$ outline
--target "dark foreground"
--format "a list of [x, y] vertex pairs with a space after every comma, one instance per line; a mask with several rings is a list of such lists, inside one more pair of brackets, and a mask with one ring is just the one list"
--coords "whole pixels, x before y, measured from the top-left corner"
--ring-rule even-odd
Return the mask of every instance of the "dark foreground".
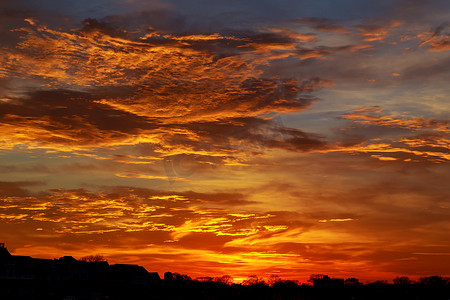
[[265, 299], [269, 300], [288, 299], [350, 299], [354, 300], [363, 299], [391, 299], [446, 300], [450, 299], [450, 289], [449, 284], [432, 283], [428, 286], [421, 284], [412, 284], [401, 286], [382, 283], [375, 283], [362, 286], [346, 286], [339, 288], [319, 288], [307, 285], [301, 285], [288, 281], [280, 281], [270, 286], [262, 284], [252, 285], [240, 285], [236, 284], [228, 285], [215, 282], [203, 282], [191, 280], [153, 280], [137, 283], [127, 279], [112, 281], [95, 281], [91, 282], [76, 280], [61, 282], [47, 282], [32, 280], [26, 280], [0, 279], [0, 299], [194, 299], [198, 300], [205, 299]]
[[342, 279], [331, 278], [325, 275], [311, 275], [311, 285], [282, 279], [274, 275], [266, 282], [256, 276], [251, 276], [241, 284], [234, 284], [230, 276], [212, 278], [205, 277], [192, 280], [188, 275], [166, 272], [162, 280], [157, 272], [150, 273], [144, 268], [137, 265], [115, 264], [111, 265], [100, 256], [90, 256], [77, 260], [69, 256], [53, 259], [37, 259], [27, 256], [13, 256], [0, 242], [0, 300], [17, 299], [75, 300], [82, 299], [138, 299], [199, 300], [206, 299], [229, 300], [251, 299], [266, 300], [314, 300], [318, 299], [355, 300], [388, 299], [403, 300], [450, 300], [450, 279], [439, 276], [424, 277], [418, 282], [413, 282], [406, 277], [397, 277], [392, 284], [380, 281], [364, 285], [354, 278]]

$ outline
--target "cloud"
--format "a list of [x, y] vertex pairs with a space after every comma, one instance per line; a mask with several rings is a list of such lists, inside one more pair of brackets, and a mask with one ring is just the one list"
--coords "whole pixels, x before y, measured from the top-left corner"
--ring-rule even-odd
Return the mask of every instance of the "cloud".
[[[245, 213], [238, 209], [231, 210], [223, 209], [228, 206], [238, 205], [242, 207], [255, 202], [247, 200], [245, 195], [239, 193], [225, 192], [212, 193], [157, 191], [148, 189], [125, 187], [110, 188], [98, 193], [93, 193], [82, 189], [72, 190], [56, 189], [37, 194], [29, 192], [24, 188], [38, 184], [31, 182], [4, 182], [0, 184], [5, 187], [2, 193], [0, 218], [8, 220], [16, 220], [41, 223], [40, 228], [58, 234], [97, 234], [105, 232], [121, 231], [125, 232], [138, 231], [165, 231], [173, 233], [175, 240], [192, 232], [211, 232], [217, 235], [247, 235], [269, 230], [262, 226], [257, 229], [248, 228], [248, 222], [275, 217], [269, 214]], [[212, 208], [218, 206], [224, 208]], [[272, 225], [271, 230], [275, 230]]]
[[317, 98], [312, 94], [318, 89], [333, 85], [330, 81], [314, 77], [301, 80], [263, 76], [262, 68], [283, 53], [292, 54], [297, 44], [305, 44], [316, 40], [315, 36], [296, 32], [290, 29], [272, 28], [259, 31], [243, 31], [228, 35], [221, 34], [173, 33], [151, 29], [145, 33], [131, 32], [113, 23], [86, 18], [81, 29], [69, 31], [56, 30], [33, 19], [27, 19], [28, 25], [16, 30], [23, 40], [13, 48], [3, 48], [3, 71], [7, 78], [14, 76], [21, 82], [38, 82], [40, 86], [25, 87], [21, 90], [9, 87], [0, 103], [1, 109], [3, 148], [10, 148], [20, 143], [32, 148], [44, 148], [49, 150], [87, 152], [100, 147], [119, 147], [143, 144], [152, 145], [154, 159], [182, 154], [210, 157], [221, 157], [217, 162], [242, 151], [237, 144], [254, 143], [258, 151], [263, 152], [267, 149], [282, 149], [290, 151], [308, 151], [325, 146], [320, 137], [292, 128], [282, 128], [267, 118], [267, 114], [297, 112], [305, 109]]
[[[318, 270], [340, 274], [352, 271], [370, 278], [392, 270], [403, 270], [409, 275], [410, 269], [405, 268], [403, 258], [416, 257], [416, 261], [408, 261], [417, 267], [428, 261], [428, 257], [412, 253], [448, 253], [444, 247], [422, 246], [428, 244], [435, 244], [443, 233], [432, 228], [446, 221], [446, 210], [437, 208], [436, 189], [426, 184], [412, 187], [409, 178], [393, 183], [386, 182], [361, 184], [344, 192], [335, 189], [332, 183], [333, 177], [328, 177], [329, 186], [324, 186], [318, 194], [313, 191], [302, 192], [297, 201], [309, 197], [308, 193], [314, 194], [314, 200], [298, 211], [264, 210], [253, 210], [255, 202], [249, 201], [251, 190], [238, 192], [224, 191], [205, 193], [190, 191], [181, 192], [131, 187], [100, 187], [97, 193], [79, 189], [56, 189], [38, 193], [14, 194], [1, 198], [0, 205], [1, 228], [7, 232], [8, 241], [14, 245], [15, 253], [43, 256], [68, 254], [80, 257], [86, 255], [86, 249], [105, 255], [110, 261], [142, 262], [148, 269], [160, 272], [186, 270], [185, 262], [194, 265], [187, 273], [196, 276], [220, 273], [236, 276], [243, 272], [259, 272], [279, 270], [288, 278], [306, 277]], [[298, 190], [298, 185], [284, 186], [285, 195]], [[17, 234], [27, 236], [26, 245], [17, 239]], [[386, 243], [391, 245], [391, 254], [384, 252]], [[289, 269], [283, 268], [281, 262], [290, 262]], [[368, 272], [377, 264], [376, 274]], [[441, 203], [447, 201], [443, 193]], [[5, 230], [13, 225], [14, 231]], [[443, 178], [437, 178], [437, 183], [442, 182]], [[324, 160], [316, 161], [323, 166]], [[424, 232], [420, 237], [417, 232]], [[327, 168], [333, 167], [327, 163]]]
[[337, 33], [347, 33], [348, 29], [344, 26], [339, 25], [335, 24], [332, 20], [321, 18], [309, 17], [311, 18], [299, 18], [294, 20], [293, 23], [303, 25], [307, 25], [307, 26], [317, 30], [322, 31]]
[[351, 125], [341, 130], [344, 136], [353, 135], [356, 142], [348, 146], [343, 145], [329, 151], [341, 151], [355, 153], [368, 153], [372, 157], [381, 161], [397, 161], [405, 163], [417, 162], [444, 163], [448, 162], [450, 158], [448, 149], [449, 147], [449, 122], [445, 120], [437, 120], [422, 118], [410, 118], [406, 115], [390, 115], [386, 114], [378, 106], [364, 107], [355, 110], [351, 113], [340, 114], [339, 118], [352, 121]]
[[[250, 205], [256, 202], [248, 200], [247, 194], [235, 192], [224, 192], [202, 193], [190, 191], [180, 192], [155, 190], [133, 187], [105, 187], [96, 193], [81, 189], [71, 190], [57, 189], [36, 193], [32, 193], [23, 188], [14, 188], [2, 198], [2, 216], [10, 218], [14, 216], [21, 216], [22, 221], [41, 223], [39, 227], [45, 230], [63, 234], [97, 234], [101, 232], [120, 231], [164, 231], [173, 232], [177, 237], [196, 232], [210, 232], [220, 236], [224, 235], [233, 236], [255, 236], [260, 235], [268, 237], [291, 227], [301, 226], [306, 229], [310, 220], [299, 221], [299, 214], [280, 211], [258, 212], [245, 209], [246, 205]], [[12, 187], [26, 187], [35, 183], [11, 182], [6, 184]]]
[[45, 184], [41, 182], [7, 182], [1, 181], [0, 184], [0, 196], [3, 197], [25, 197], [29, 195], [30, 193], [27, 188], [27, 187], [38, 186]]
[[407, 118], [407, 116], [397, 115], [383, 115], [383, 110], [376, 106], [374, 107], [365, 107], [357, 109], [352, 113], [342, 114], [339, 118], [351, 120], [356, 123], [368, 125], [384, 126], [394, 128], [402, 128], [412, 130], [432, 130], [436, 132], [448, 132], [450, 129], [450, 121], [442, 120], [430, 120], [423, 118]]
[[323, 59], [330, 55], [346, 52], [357, 52], [370, 49], [372, 48], [372, 45], [362, 44], [360, 45], [348, 45], [336, 47], [321, 46], [311, 49], [304, 48], [300, 48], [297, 52], [302, 60], [313, 58]]
[[420, 46], [429, 45], [429, 51], [433, 51], [437, 52], [450, 50], [450, 32], [446, 31], [449, 27], [448, 23], [444, 23], [437, 27], [434, 31], [430, 32], [425, 32], [418, 35], [418, 38], [421, 38], [423, 41], [418, 45]]
[[372, 41], [381, 41], [387, 38], [389, 31], [396, 27], [397, 27], [404, 24], [403, 22], [399, 21], [391, 21], [387, 24], [379, 25], [368, 24], [364, 24], [357, 27], [360, 31], [363, 38], [363, 41], [371, 42]]

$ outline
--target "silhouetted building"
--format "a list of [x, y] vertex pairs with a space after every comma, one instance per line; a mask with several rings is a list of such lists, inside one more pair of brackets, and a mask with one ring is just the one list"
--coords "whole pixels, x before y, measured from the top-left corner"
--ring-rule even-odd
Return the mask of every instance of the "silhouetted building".
[[109, 290], [112, 285], [119, 288], [133, 286], [145, 286], [151, 281], [160, 279], [159, 274], [155, 272], [149, 273], [144, 267], [136, 265], [119, 264], [111, 265], [106, 261], [99, 261], [89, 262], [77, 260], [71, 256], [65, 256], [58, 259], [37, 259], [27, 256], [19, 256], [11, 255], [3, 243], [0, 243], [0, 299], [28, 299], [32, 295], [49, 296], [56, 295], [65, 297], [80, 294], [94, 297], [105, 294], [105, 290]]
[[119, 281], [120, 282], [125, 282], [132, 285], [147, 285], [149, 278], [149, 274], [144, 267], [136, 265], [117, 264], [110, 266], [109, 279], [115, 282]]

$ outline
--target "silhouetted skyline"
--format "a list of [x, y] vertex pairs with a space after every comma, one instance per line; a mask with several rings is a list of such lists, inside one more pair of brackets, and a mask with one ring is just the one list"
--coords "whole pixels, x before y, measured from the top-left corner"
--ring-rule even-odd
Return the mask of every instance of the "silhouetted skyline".
[[446, 299], [450, 294], [450, 279], [439, 276], [424, 277], [417, 284], [406, 277], [395, 278], [393, 285], [383, 281], [374, 282], [365, 285], [355, 278], [340, 279], [318, 274], [312, 274], [308, 284], [283, 279], [273, 274], [267, 281], [255, 275], [250, 276], [240, 284], [234, 283], [232, 277], [227, 275], [215, 278], [206, 276], [194, 279], [184, 274], [165, 272], [162, 280], [157, 272], [149, 272], [141, 266], [129, 264], [109, 264], [102, 256], [94, 255], [84, 257], [78, 260], [69, 255], [55, 259], [38, 259], [27, 256], [15, 256], [10, 254], [4, 244], [0, 243], [0, 298], [5, 299], [96, 299], [100, 298], [115, 299], [276, 299], [330, 299], [372, 299], [372, 297], [381, 297], [385, 299]]

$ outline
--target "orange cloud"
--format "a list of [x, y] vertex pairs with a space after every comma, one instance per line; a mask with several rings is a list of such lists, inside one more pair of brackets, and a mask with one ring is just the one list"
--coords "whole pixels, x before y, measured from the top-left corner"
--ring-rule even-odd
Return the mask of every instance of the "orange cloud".
[[439, 52], [442, 51], [446, 51], [450, 50], [450, 34], [442, 35], [441, 35], [434, 33], [424, 33], [419, 35], [419, 38], [425, 39], [421, 42], [419, 46], [429, 45], [429, 51]]
[[[159, 159], [181, 155], [220, 157], [219, 162], [239, 152], [235, 144], [245, 141], [255, 142], [263, 148], [284, 148], [295, 151], [308, 151], [315, 147], [324, 147], [320, 138], [294, 129], [273, 127], [275, 123], [260, 116], [275, 112], [281, 113], [298, 111], [307, 108], [315, 99], [311, 94], [317, 89], [332, 85], [331, 81], [315, 78], [302, 81], [263, 77], [261, 68], [274, 58], [270, 55], [273, 44], [293, 50], [293, 45], [315, 40], [314, 36], [300, 34], [288, 29], [270, 29], [265, 32], [239, 33], [235, 36], [224, 36], [218, 33], [181, 35], [155, 31], [143, 36], [132, 37], [126, 31], [114, 28], [107, 23], [87, 19], [82, 29], [68, 32], [55, 30], [34, 20], [28, 20], [29, 26], [15, 30], [22, 35], [22, 40], [14, 49], [2, 49], [3, 71], [25, 80], [38, 80], [43, 86], [30, 91], [13, 93], [0, 102], [2, 123], [0, 130], [3, 148], [10, 149], [19, 144], [32, 148], [85, 153], [99, 147], [119, 147], [142, 144], [150, 145], [155, 149], [147, 159]], [[277, 138], [265, 136], [269, 132]]]
[[404, 23], [400, 21], [393, 21], [386, 25], [362, 25], [357, 28], [361, 31], [361, 34], [364, 41], [369, 41], [367, 42], [376, 41], [380, 41], [386, 39], [389, 33], [389, 31], [396, 27], [403, 25]]
[[[186, 273], [194, 277], [206, 274], [217, 275], [229, 274], [235, 277], [256, 273], [262, 276], [279, 271], [286, 278], [306, 280], [314, 271], [329, 272], [343, 276], [350, 273], [365, 274], [363, 278], [374, 279], [378, 276], [391, 276], [405, 269], [402, 258], [414, 256], [418, 265], [429, 259], [412, 253], [446, 253], [443, 248], [428, 246], [436, 237], [427, 234], [419, 240], [411, 240], [415, 230], [429, 231], [429, 226], [444, 219], [445, 212], [423, 212], [419, 222], [415, 216], [407, 211], [419, 209], [430, 196], [426, 191], [413, 191], [421, 201], [413, 202], [406, 194], [411, 192], [405, 187], [394, 185], [384, 185], [383, 193], [373, 194], [379, 187], [359, 188], [342, 195], [324, 194], [316, 195], [316, 201], [336, 207], [333, 213], [322, 211], [312, 203], [305, 212], [265, 211], [251, 209], [253, 202], [248, 201], [248, 195], [240, 193], [205, 193], [162, 191], [131, 187], [105, 187], [95, 193], [80, 189], [75, 190], [59, 189], [36, 193], [26, 192], [27, 183], [4, 183], [22, 190], [12, 189], [0, 198], [0, 226], [16, 254], [23, 254], [45, 257], [68, 255], [79, 257], [93, 253], [103, 254], [111, 262], [142, 263], [149, 270], [163, 272], [168, 270]], [[389, 255], [384, 250], [386, 241], [399, 240], [399, 233], [405, 241], [399, 244], [391, 243]], [[387, 195], [395, 195], [395, 201], [385, 201]], [[375, 229], [385, 232], [382, 236], [373, 233]], [[17, 237], [23, 234], [28, 237], [26, 242]], [[371, 214], [364, 214], [368, 207], [372, 207]], [[386, 264], [386, 255], [393, 258]]]
[[351, 121], [354, 124], [342, 130], [352, 132], [364, 131], [364, 128], [380, 128], [377, 130], [384, 130], [380, 136], [367, 136], [362, 139], [362, 142], [347, 146], [336, 146], [336, 148], [330, 148], [329, 151], [344, 151], [354, 153], [370, 153], [372, 157], [382, 161], [419, 162], [428, 161], [434, 163], [439, 163], [448, 162], [450, 158], [448, 151], [449, 145], [450, 122], [441, 120], [433, 120], [422, 118], [409, 118], [405, 115], [384, 115], [382, 110], [379, 106], [373, 107], [365, 107], [355, 110], [351, 113], [341, 114], [338, 118]]
[[343, 119], [347, 119], [360, 124], [403, 128], [413, 130], [425, 130], [429, 129], [438, 132], [448, 132], [450, 129], [450, 121], [433, 120], [429, 120], [424, 118], [407, 118], [406, 116], [398, 115], [381, 115], [382, 111], [379, 107], [370, 107], [368, 108], [358, 109], [353, 113], [342, 114], [340, 117]]

